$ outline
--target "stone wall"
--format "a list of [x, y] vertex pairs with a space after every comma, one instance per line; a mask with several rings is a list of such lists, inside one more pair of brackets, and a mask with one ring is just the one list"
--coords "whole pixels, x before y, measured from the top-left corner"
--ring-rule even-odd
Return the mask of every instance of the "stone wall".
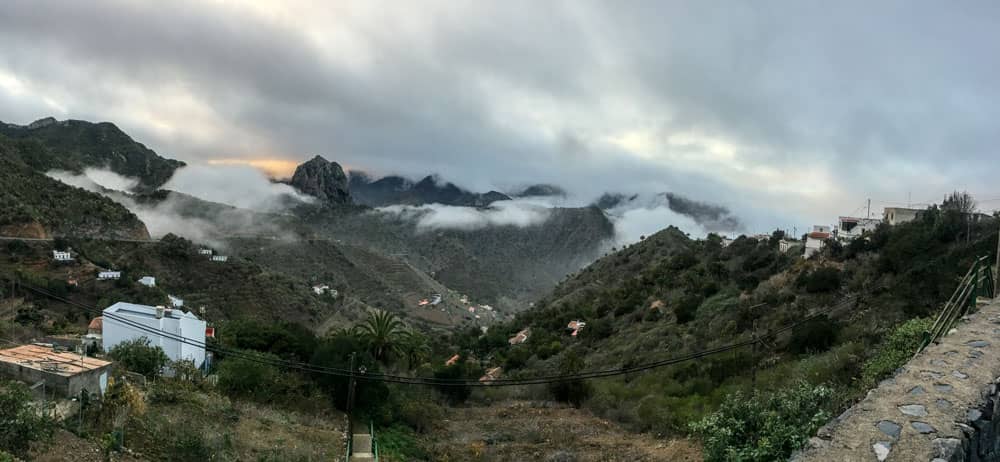
[[998, 388], [1000, 381], [1000, 303], [991, 303], [980, 308], [978, 312], [967, 316], [937, 344], [928, 347], [897, 372], [894, 377], [883, 381], [861, 401], [819, 430], [804, 449], [792, 457], [794, 462], [845, 461], [908, 461], [953, 462], [1000, 461], [1000, 398]]

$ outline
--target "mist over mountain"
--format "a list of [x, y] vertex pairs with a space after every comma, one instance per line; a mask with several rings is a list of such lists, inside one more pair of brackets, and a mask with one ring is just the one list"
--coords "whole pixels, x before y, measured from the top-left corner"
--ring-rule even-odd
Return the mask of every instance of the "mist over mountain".
[[163, 158], [141, 143], [135, 141], [113, 124], [108, 122], [95, 123], [79, 120], [67, 120], [59, 121], [52, 117], [46, 117], [25, 126], [0, 121], [0, 133], [14, 140], [32, 140], [44, 147], [27, 156], [20, 159], [36, 170], [45, 171], [56, 169], [80, 173], [87, 167], [109, 170], [120, 175], [137, 179], [136, 187], [146, 190], [154, 190], [167, 182], [178, 168], [183, 167], [186, 163], [176, 160]]
[[442, 179], [436, 175], [429, 175], [416, 182], [394, 175], [375, 179], [363, 171], [350, 171], [350, 189], [355, 203], [373, 207], [392, 205], [412, 205], [439, 204], [455, 206], [478, 207], [486, 206], [498, 201], [511, 200], [510, 196], [497, 191], [482, 193], [470, 192]]
[[699, 201], [675, 193], [668, 192], [653, 195], [613, 193], [605, 193], [592, 204], [620, 219], [630, 218], [649, 224], [633, 223], [634, 227], [643, 231], [646, 235], [663, 228], [665, 224], [673, 225], [695, 236], [703, 236], [709, 232], [728, 234], [742, 232], [745, 226], [742, 220], [734, 214], [726, 206]]

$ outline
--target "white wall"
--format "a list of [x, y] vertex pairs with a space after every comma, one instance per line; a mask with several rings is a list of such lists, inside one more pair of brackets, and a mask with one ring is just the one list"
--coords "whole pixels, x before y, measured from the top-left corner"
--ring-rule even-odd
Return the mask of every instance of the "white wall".
[[[127, 312], [117, 311], [110, 311], [115, 305], [105, 310], [102, 344], [104, 350], [108, 351], [120, 343], [144, 337], [150, 339], [152, 345], [161, 347], [170, 360], [193, 360], [196, 366], [200, 367], [203, 363], [205, 358], [205, 352], [204, 348], [206, 323], [201, 320], [182, 316], [178, 318], [164, 316], [158, 319], [153, 316], [134, 315]], [[153, 332], [148, 332], [138, 327], [129, 325], [116, 319], [112, 319], [111, 315], [146, 327], [152, 331], [162, 331], [165, 335], [157, 335]], [[180, 337], [196, 345], [190, 345], [182, 342], [175, 337]]]

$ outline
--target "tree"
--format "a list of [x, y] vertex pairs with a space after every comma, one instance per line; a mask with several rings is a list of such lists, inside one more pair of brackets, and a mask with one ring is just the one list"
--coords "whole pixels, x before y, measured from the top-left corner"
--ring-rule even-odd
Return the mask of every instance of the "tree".
[[366, 342], [376, 360], [383, 360], [389, 355], [400, 351], [402, 339], [408, 335], [403, 323], [395, 314], [382, 310], [373, 310], [366, 321], [358, 327], [358, 332], [362, 340]]
[[[567, 402], [578, 408], [581, 406], [584, 401], [590, 397], [592, 391], [589, 383], [582, 379], [568, 379], [549, 383], [549, 391], [557, 401]], [[560, 361], [559, 368], [560, 375], [569, 375], [576, 374], [582, 371], [584, 367], [584, 363], [581, 357], [577, 354], [575, 350], [571, 350], [564, 354]]]
[[26, 457], [32, 443], [50, 437], [55, 424], [47, 417], [47, 413], [39, 413], [37, 409], [31, 405], [31, 391], [24, 385], [17, 382], [1, 382], [0, 387], [0, 460], [3, 460], [2, 455], [5, 451], [20, 457]]
[[408, 368], [412, 369], [427, 361], [431, 353], [431, 348], [428, 342], [427, 337], [422, 334], [416, 333], [411, 333], [403, 338], [401, 349], [406, 358]]
[[108, 355], [126, 369], [143, 375], [149, 378], [153, 378], [159, 376], [163, 368], [170, 361], [160, 346], [152, 346], [150, 340], [144, 336], [137, 339], [125, 341], [112, 348]]
[[975, 212], [977, 204], [972, 195], [964, 191], [962, 192], [954, 191], [946, 197], [941, 208], [946, 211], [955, 211], [964, 214], [969, 214]]

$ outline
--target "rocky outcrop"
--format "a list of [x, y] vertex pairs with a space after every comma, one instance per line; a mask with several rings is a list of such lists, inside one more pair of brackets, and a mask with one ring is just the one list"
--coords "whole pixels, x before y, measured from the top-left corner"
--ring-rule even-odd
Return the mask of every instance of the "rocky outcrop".
[[1000, 394], [997, 389], [1000, 378], [1000, 303], [993, 302], [974, 314], [968, 315], [954, 331], [916, 356], [892, 378], [885, 380], [864, 399], [818, 431], [817, 436], [810, 440], [808, 447], [791, 459], [795, 462], [842, 461], [901, 461], [972, 462], [1000, 460]]
[[434, 175], [428, 176], [416, 183], [399, 176], [388, 176], [375, 180], [363, 172], [352, 171], [350, 181], [352, 196], [356, 203], [373, 207], [398, 204], [407, 205], [440, 204], [458, 206], [484, 207], [498, 201], [511, 200], [509, 196], [497, 191], [490, 191], [486, 193], [476, 193], [465, 190], [450, 182], [446, 182]]
[[331, 162], [320, 156], [316, 157], [298, 166], [295, 171], [290, 183], [301, 192], [315, 197], [329, 204], [342, 205], [351, 203], [351, 194], [347, 176], [340, 165], [335, 162]]

